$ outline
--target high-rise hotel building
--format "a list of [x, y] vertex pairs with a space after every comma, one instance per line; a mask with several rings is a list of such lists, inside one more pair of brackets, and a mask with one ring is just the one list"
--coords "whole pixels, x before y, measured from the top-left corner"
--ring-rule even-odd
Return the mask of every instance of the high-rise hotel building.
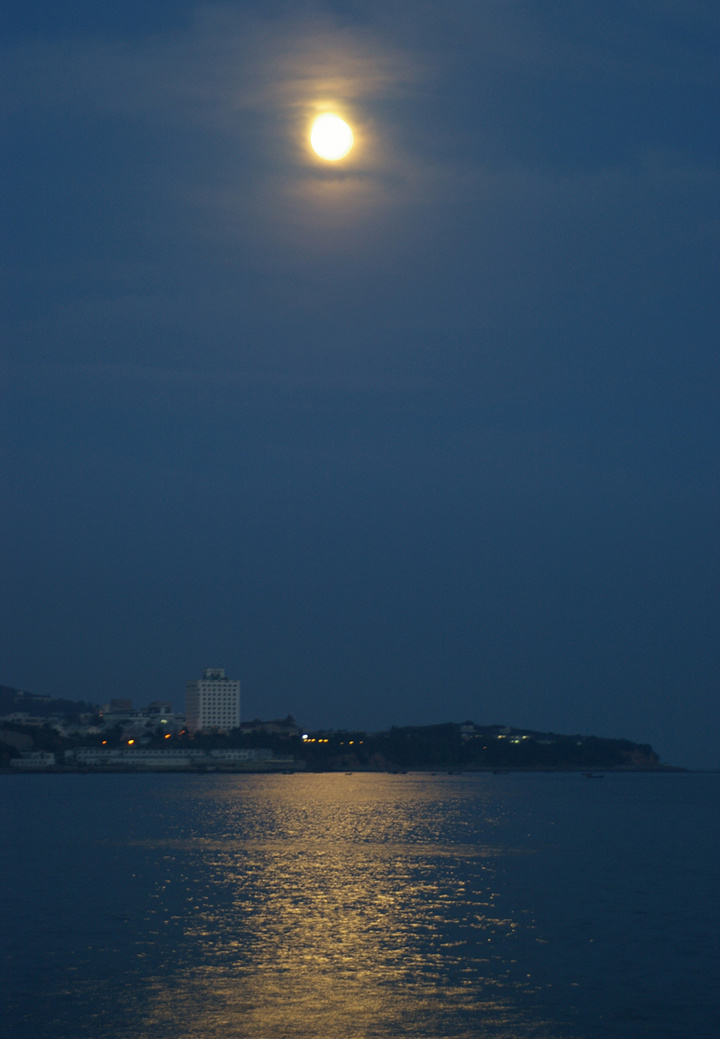
[[226, 678], [224, 669], [209, 668], [203, 671], [201, 680], [186, 682], [186, 724], [191, 733], [201, 730], [216, 729], [224, 732], [240, 725], [240, 681]]

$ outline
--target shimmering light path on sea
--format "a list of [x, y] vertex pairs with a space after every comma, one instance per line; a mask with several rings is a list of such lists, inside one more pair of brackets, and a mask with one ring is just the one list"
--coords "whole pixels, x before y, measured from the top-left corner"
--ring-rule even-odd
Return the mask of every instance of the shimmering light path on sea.
[[707, 971], [719, 965], [710, 917], [719, 897], [709, 820], [718, 807], [719, 777], [618, 775], [595, 784], [578, 775], [297, 775], [287, 776], [12, 776], [3, 779], [2, 820], [12, 853], [3, 864], [3, 882], [18, 893], [3, 909], [6, 944], [3, 1038], [222, 1039], [344, 1039], [414, 1037], [418, 1039], [600, 1039], [645, 1036], [661, 1039], [713, 1036], [714, 992]]

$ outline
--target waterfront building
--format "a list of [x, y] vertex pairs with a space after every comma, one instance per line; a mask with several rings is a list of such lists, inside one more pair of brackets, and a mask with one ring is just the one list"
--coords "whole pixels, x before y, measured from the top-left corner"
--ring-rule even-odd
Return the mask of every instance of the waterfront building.
[[20, 757], [12, 758], [9, 763], [16, 768], [37, 770], [54, 767], [56, 763], [56, 757], [54, 753], [43, 751], [28, 751], [21, 753]]
[[66, 763], [86, 767], [114, 767], [148, 769], [208, 768], [215, 770], [222, 768], [250, 770], [280, 768], [294, 763], [292, 758], [275, 758], [271, 749], [265, 748], [228, 748], [204, 750], [178, 746], [166, 748], [137, 748], [123, 745], [116, 747], [86, 747], [67, 750], [64, 757]]
[[191, 733], [202, 730], [228, 731], [240, 725], [240, 682], [226, 677], [224, 669], [210, 668], [204, 670], [200, 680], [186, 682], [186, 724]]

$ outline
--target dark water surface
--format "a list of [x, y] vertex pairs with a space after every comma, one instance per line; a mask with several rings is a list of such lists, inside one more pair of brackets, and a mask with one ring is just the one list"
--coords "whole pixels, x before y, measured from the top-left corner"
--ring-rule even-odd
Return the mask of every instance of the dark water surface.
[[576, 774], [197, 776], [193, 775], [0, 775], [2, 988], [1, 1039], [397, 1039], [626, 1039], [716, 1039], [720, 1032], [720, 889], [719, 851], [720, 775], [610, 775], [595, 781]]

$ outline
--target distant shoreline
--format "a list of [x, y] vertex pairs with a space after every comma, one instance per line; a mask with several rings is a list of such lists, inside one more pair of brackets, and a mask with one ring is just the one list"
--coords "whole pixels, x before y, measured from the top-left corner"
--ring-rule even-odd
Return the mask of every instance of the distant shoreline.
[[460, 769], [448, 767], [395, 769], [369, 768], [306, 769], [299, 763], [296, 767], [272, 768], [210, 767], [185, 767], [99, 766], [56, 766], [37, 768], [0, 767], [0, 775], [59, 775], [150, 774], [154, 775], [171, 774], [204, 775], [216, 776], [221, 775], [391, 775], [399, 776], [406, 775], [442, 776], [530, 774], [574, 774], [591, 778], [600, 778], [607, 774], [720, 774], [720, 769], [694, 769], [663, 764], [656, 766], [612, 766], [592, 768], [572, 767], [512, 766], [504, 768], [481, 767]]

